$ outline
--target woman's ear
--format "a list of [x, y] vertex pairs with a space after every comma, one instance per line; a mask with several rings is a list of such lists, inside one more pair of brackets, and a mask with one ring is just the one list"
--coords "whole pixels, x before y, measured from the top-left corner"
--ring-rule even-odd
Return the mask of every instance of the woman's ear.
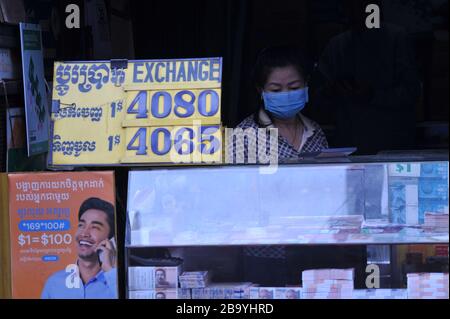
[[263, 93], [263, 89], [259, 87], [256, 87], [257, 92], [261, 99], [262, 101], [263, 97], [262, 95]]

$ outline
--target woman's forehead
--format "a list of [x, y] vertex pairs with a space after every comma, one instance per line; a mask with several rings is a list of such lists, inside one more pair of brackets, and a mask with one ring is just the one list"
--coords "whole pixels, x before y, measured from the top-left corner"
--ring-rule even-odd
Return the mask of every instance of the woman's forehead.
[[272, 69], [268, 75], [266, 82], [266, 84], [275, 83], [285, 84], [297, 81], [303, 81], [303, 78], [295, 66], [289, 65], [290, 66], [280, 67], [276, 67]]

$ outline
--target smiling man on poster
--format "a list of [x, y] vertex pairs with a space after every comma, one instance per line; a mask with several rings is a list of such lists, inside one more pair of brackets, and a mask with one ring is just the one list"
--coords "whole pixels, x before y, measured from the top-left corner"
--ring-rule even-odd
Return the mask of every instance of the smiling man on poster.
[[78, 259], [74, 265], [70, 265], [64, 270], [59, 271], [50, 276], [45, 285], [41, 295], [41, 299], [113, 299], [117, 298], [117, 280], [116, 251], [114, 241], [115, 226], [114, 207], [111, 203], [98, 198], [91, 197], [83, 202], [79, 210], [78, 217], [78, 226], [75, 238], [77, 247]]

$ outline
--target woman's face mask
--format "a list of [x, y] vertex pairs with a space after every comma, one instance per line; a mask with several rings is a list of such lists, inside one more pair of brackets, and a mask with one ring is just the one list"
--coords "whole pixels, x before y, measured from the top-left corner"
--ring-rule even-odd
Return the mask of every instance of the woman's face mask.
[[296, 90], [284, 92], [263, 92], [262, 95], [264, 101], [265, 109], [279, 119], [288, 119], [296, 116], [305, 106], [309, 99], [308, 94], [308, 87], [304, 87], [304, 88]]

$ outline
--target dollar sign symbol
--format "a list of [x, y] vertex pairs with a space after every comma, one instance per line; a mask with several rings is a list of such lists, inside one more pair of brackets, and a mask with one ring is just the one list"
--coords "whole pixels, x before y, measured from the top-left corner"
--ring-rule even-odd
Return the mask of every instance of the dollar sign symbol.
[[24, 237], [26, 237], [22, 234], [20, 234], [18, 238], [19, 244], [21, 246], [23, 246], [25, 244], [25, 240]]
[[45, 247], [48, 243], [48, 235], [44, 233], [41, 237], [41, 242]]

